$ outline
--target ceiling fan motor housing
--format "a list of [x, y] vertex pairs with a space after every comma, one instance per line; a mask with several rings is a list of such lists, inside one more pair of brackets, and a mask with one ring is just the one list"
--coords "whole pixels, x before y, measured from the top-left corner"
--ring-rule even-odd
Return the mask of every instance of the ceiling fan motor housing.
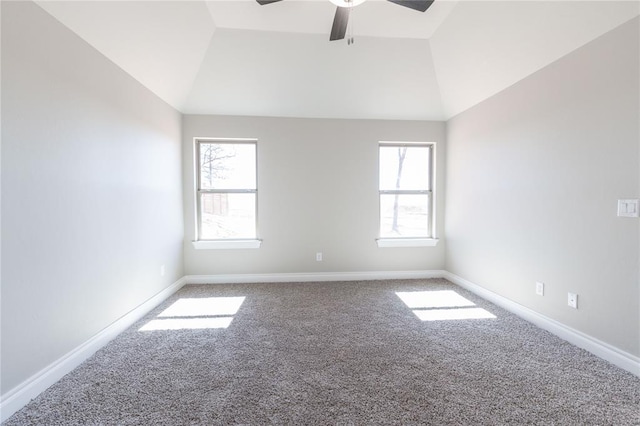
[[[330, 37], [331, 41], [344, 39], [346, 34], [348, 23], [350, 9], [363, 3], [367, 0], [331, 0], [329, 1], [337, 6]], [[435, 0], [388, 0], [389, 2], [421, 12], [425, 12]], [[255, 0], [261, 5], [265, 5], [278, 2], [282, 0]], [[353, 43], [353, 39], [351, 36], [349, 44]]]
[[363, 3], [367, 0], [330, 0], [332, 3], [339, 7], [354, 7]]

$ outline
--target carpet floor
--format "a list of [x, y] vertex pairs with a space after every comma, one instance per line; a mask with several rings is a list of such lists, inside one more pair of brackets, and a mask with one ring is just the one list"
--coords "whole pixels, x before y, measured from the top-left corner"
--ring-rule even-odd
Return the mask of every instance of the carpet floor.
[[6, 421], [5, 425], [170, 425], [203, 424], [211, 425], [316, 424], [365, 425], [374, 424], [491, 425], [506, 424], [585, 425], [640, 425], [640, 379], [446, 281], [446, 279], [385, 281], [208, 285], [188, 285]]

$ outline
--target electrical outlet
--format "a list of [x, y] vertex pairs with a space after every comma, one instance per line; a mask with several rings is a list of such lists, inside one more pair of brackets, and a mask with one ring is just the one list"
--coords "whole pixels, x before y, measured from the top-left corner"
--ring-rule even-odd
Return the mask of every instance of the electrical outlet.
[[569, 291], [568, 296], [568, 306], [572, 308], [576, 309], [579, 307], [577, 306], [578, 300], [578, 295], [574, 293], [570, 293]]
[[321, 262], [323, 260], [323, 256], [322, 252], [317, 252], [316, 255], [316, 261]]
[[544, 283], [540, 282], [536, 282], [536, 290], [535, 290], [537, 295], [542, 296], [544, 295]]
[[160, 276], [165, 276], [165, 265], [161, 265], [160, 268]]

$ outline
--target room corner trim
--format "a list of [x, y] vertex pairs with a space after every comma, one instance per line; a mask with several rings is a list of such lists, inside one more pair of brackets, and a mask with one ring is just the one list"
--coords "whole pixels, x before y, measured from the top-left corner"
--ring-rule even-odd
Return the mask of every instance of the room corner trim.
[[74, 369], [125, 330], [185, 285], [186, 281], [184, 276], [108, 326], [85, 342], [9, 391], [0, 398], [0, 422], [3, 422], [48, 388]]
[[342, 281], [375, 280], [394, 279], [413, 279], [440, 278], [444, 277], [445, 271], [441, 270], [419, 270], [417, 271], [374, 271], [352, 272], [325, 272], [303, 273], [283, 273], [259, 274], [186, 275], [185, 278], [187, 284], [231, 284], [235, 283], [298, 282]]
[[565, 325], [495, 293], [445, 270], [443, 277], [458, 285], [532, 323], [581, 348], [635, 375], [640, 377], [640, 358], [619, 349], [611, 345]]

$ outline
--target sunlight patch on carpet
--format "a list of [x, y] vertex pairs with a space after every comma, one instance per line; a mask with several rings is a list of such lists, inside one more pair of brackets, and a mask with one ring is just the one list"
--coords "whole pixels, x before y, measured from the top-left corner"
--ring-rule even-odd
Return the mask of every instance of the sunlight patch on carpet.
[[139, 331], [183, 330], [187, 329], [226, 329], [231, 323], [233, 319], [233, 315], [237, 313], [246, 297], [210, 297], [208, 298], [182, 298], [176, 301], [152, 320], [139, 329]]
[[456, 307], [475, 306], [475, 304], [469, 300], [461, 296], [453, 290], [443, 290], [441, 291], [426, 291], [404, 292], [396, 292], [397, 295], [410, 309], [425, 308]]
[[213, 318], [177, 318], [152, 320], [139, 329], [139, 331], [175, 330], [192, 329], [210, 329], [227, 328], [231, 323], [234, 317], [215, 317]]
[[456, 292], [452, 290], [442, 290], [440, 291], [395, 292], [396, 294], [415, 315], [422, 321], [460, 320], [471, 319], [494, 319], [497, 317], [483, 308], [475, 307], [476, 304], [460, 295]]
[[231, 316], [236, 314], [246, 297], [210, 297], [208, 298], [182, 298], [178, 300], [157, 316], [160, 317], [192, 317], [215, 316]]
[[425, 321], [454, 320], [473, 319], [491, 319], [496, 318], [496, 316], [481, 308], [454, 308], [452, 309], [442, 309], [420, 310], [413, 310], [413, 312], [420, 320]]

